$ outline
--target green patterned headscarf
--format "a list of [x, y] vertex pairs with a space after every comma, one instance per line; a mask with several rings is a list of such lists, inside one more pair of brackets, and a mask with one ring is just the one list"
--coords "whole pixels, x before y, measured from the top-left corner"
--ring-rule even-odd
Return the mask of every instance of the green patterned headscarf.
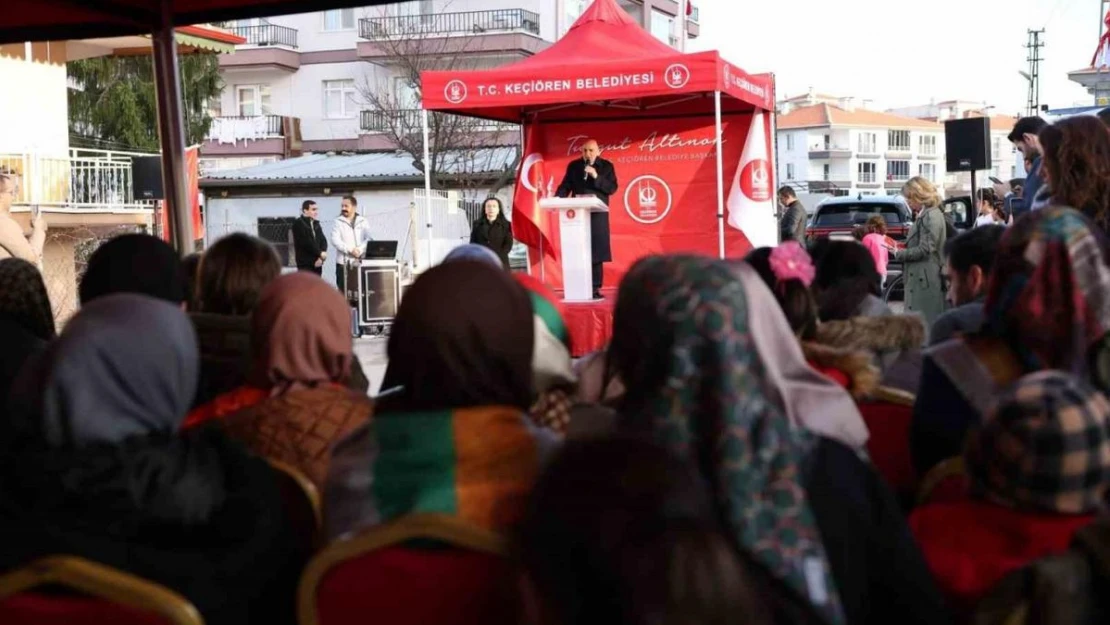
[[619, 289], [610, 354], [614, 366], [628, 388], [618, 427], [624, 431], [651, 432], [656, 440], [692, 461], [712, 486], [725, 521], [734, 532], [738, 545], [812, 604], [832, 624], [845, 622], [822, 541], [802, 481], [802, 460], [815, 444], [814, 436], [792, 426], [778, 400], [773, 398], [765, 369], [757, 353], [749, 325], [748, 301], [742, 283], [728, 264], [707, 258], [688, 256], [667, 256], [642, 259], [627, 274]]

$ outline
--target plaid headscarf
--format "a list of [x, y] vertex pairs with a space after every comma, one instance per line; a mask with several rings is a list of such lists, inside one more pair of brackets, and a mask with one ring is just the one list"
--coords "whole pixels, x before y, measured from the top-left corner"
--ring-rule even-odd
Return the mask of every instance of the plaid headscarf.
[[525, 288], [529, 295], [533, 310], [534, 346], [532, 367], [534, 388], [538, 396], [529, 413], [535, 424], [564, 434], [569, 424], [572, 401], [570, 394], [577, 382], [577, 377], [572, 364], [570, 334], [565, 321], [565, 307], [549, 288], [536, 278], [524, 273], [513, 273], [514, 279]]
[[995, 413], [969, 441], [965, 459], [975, 492], [993, 501], [1016, 508], [1070, 514], [1092, 513], [1105, 508], [1105, 495], [1110, 479], [1110, 401], [1085, 381], [1060, 371], [1048, 370], [1024, 376], [1002, 396]]
[[1110, 274], [1097, 227], [1078, 211], [1063, 207], [1049, 207], [1018, 220], [1001, 241], [989, 283], [985, 307], [986, 322], [984, 334], [1002, 339], [1016, 352], [1026, 373], [1047, 369], [1063, 370], [1086, 379], [1092, 379], [1092, 357], [1098, 355], [1092, 348], [1104, 341], [1110, 326]]
[[9, 258], [0, 261], [0, 316], [5, 316], [19, 324], [27, 331], [40, 339], [48, 341], [56, 337], [56, 328], [52, 310], [47, 291], [41, 273], [35, 265], [21, 259]]
[[723, 515], [741, 548], [807, 599], [831, 623], [844, 623], [844, 617], [821, 537], [802, 482], [802, 461], [815, 442], [813, 435], [792, 426], [779, 400], [770, 394], [771, 384], [752, 337], [745, 287], [726, 263], [693, 255], [644, 258], [633, 266], [620, 285], [610, 355], [627, 388], [618, 427], [627, 432], [650, 431], [657, 440], [694, 464], [711, 485]]

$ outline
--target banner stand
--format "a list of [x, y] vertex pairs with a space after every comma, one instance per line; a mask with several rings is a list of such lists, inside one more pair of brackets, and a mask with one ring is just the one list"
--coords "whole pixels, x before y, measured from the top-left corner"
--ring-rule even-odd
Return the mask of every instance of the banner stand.
[[725, 223], [724, 200], [723, 161], [723, 140], [721, 91], [717, 90], [715, 94], [715, 136], [717, 200], [717, 213], [719, 236], [719, 258], [723, 260], [725, 256]]

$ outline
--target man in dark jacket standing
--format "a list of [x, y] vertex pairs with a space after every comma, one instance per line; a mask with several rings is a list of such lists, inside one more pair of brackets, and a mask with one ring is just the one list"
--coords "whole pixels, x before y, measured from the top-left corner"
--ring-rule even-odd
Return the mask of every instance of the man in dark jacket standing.
[[318, 208], [315, 202], [307, 199], [302, 206], [302, 215], [294, 223], [292, 227], [296, 263], [298, 270], [313, 272], [321, 276], [324, 261], [327, 257], [327, 241], [318, 218]]
[[1008, 138], [1016, 149], [1023, 154], [1025, 160], [1032, 163], [1028, 170], [1024, 185], [1023, 196], [1021, 200], [1015, 200], [1012, 217], [1015, 220], [1032, 209], [1037, 193], [1043, 185], [1043, 178], [1041, 170], [1042, 151], [1039, 139], [1039, 132], [1049, 124], [1041, 117], [1023, 117], [1016, 122]]
[[[618, 183], [613, 164], [609, 161], [600, 157], [600, 149], [596, 140], [590, 139], [582, 147], [582, 158], [573, 160], [568, 166], [563, 180], [556, 192], [557, 197], [584, 196], [593, 195], [609, 206], [610, 197], [618, 188]], [[603, 263], [612, 261], [610, 241], [609, 214], [605, 212], [591, 213], [591, 243], [594, 298], [600, 300], [603, 277]]]
[[792, 240], [797, 242], [804, 247], [807, 221], [807, 213], [801, 202], [797, 199], [795, 191], [790, 186], [782, 186], [778, 192], [778, 201], [785, 209], [781, 217], [779, 226], [780, 234], [780, 243]]

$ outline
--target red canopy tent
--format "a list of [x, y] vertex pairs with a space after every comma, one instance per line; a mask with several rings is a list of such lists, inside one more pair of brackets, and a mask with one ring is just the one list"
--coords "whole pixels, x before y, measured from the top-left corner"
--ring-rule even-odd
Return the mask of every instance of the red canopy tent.
[[721, 257], [725, 254], [724, 166], [721, 145], [723, 117], [738, 114], [770, 113], [775, 105], [774, 78], [771, 74], [752, 75], [723, 59], [717, 51], [683, 54], [655, 38], [638, 25], [614, 0], [596, 0], [564, 36], [547, 49], [527, 59], [495, 69], [470, 71], [427, 71], [421, 76], [425, 125], [425, 157], [428, 161], [427, 111], [439, 111], [499, 121], [521, 123], [523, 131], [534, 124], [616, 122], [706, 116], [715, 116], [716, 134], [710, 149], [716, 152], [717, 216]]
[[175, 26], [300, 12], [309, 8], [313, 10], [386, 4], [394, 0], [320, 0], [309, 7], [301, 0], [2, 0], [0, 14], [0, 44], [30, 41], [58, 41], [152, 33], [164, 187], [172, 216], [173, 236], [179, 252], [186, 254], [193, 252], [192, 214], [186, 197], [187, 179], [185, 160], [186, 148], [183, 127]]

